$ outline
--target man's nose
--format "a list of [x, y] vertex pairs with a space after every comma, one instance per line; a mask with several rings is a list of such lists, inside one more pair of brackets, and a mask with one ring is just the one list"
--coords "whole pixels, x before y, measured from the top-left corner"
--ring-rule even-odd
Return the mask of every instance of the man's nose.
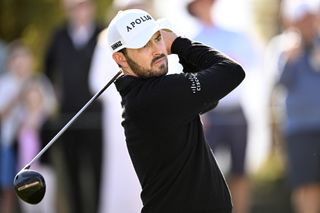
[[163, 52], [162, 51], [161, 45], [155, 42], [151, 42], [150, 44], [151, 52], [152, 50], [152, 55], [159, 55]]

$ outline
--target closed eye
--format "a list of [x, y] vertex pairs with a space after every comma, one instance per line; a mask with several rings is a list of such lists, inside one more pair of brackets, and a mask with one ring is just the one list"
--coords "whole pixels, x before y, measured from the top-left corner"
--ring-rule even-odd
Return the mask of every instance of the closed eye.
[[162, 40], [162, 37], [160, 33], [159, 34], [159, 35], [154, 39], [158, 42]]
[[[162, 36], [160, 32], [157, 33], [157, 35], [156, 33], [152, 39], [156, 42], [158, 43], [159, 42], [162, 40]], [[144, 46], [140, 49], [145, 48], [149, 46], [151, 41], [148, 42], [148, 43], [144, 45]]]

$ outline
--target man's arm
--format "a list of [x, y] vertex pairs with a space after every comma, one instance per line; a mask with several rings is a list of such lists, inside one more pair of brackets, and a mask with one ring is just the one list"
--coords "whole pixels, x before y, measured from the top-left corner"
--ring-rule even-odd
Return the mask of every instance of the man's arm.
[[[214, 63], [218, 63], [224, 61], [228, 61], [228, 59], [231, 63], [235, 63], [235, 62], [219, 52], [214, 50], [213, 47], [207, 47], [207, 50], [211, 50], [211, 53], [215, 51], [215, 56], [210, 58], [213, 60], [210, 60], [206, 59], [201, 61], [200, 57], [199, 60], [200, 61], [190, 60], [190, 57], [193, 57], [200, 54], [205, 50], [202, 48], [206, 46], [198, 42], [192, 42], [192, 46], [187, 45], [184, 43], [178, 41], [181, 39], [175, 40], [179, 37], [173, 32], [168, 30], [162, 30], [161, 32], [167, 49], [168, 55], [172, 54], [176, 54], [178, 55], [180, 64], [182, 65], [184, 69], [183, 71], [186, 72], [196, 73], [203, 69], [209, 68], [212, 64], [212, 62]], [[194, 53], [193, 56], [186, 53], [191, 53], [187, 50], [191, 48], [193, 49], [191, 52]], [[177, 44], [173, 45], [175, 41], [181, 44]], [[183, 49], [180, 48], [182, 47]]]
[[[165, 123], [169, 121], [173, 124], [176, 122], [187, 122], [195, 116], [213, 107], [216, 103], [239, 85], [245, 77], [245, 73], [240, 65], [211, 48], [200, 43], [193, 42], [186, 38], [176, 37], [172, 37], [171, 49], [172, 53], [177, 55], [198, 69], [195, 73], [190, 73], [195, 71], [190, 69], [190, 72], [179, 74], [168, 75], [148, 81], [145, 85], [148, 89], [145, 94], [140, 91], [140, 93], [144, 98], [144, 102], [139, 105], [143, 114], [147, 114], [146, 118]], [[157, 113], [154, 113], [154, 109], [157, 109]], [[164, 36], [165, 43], [167, 38]]]

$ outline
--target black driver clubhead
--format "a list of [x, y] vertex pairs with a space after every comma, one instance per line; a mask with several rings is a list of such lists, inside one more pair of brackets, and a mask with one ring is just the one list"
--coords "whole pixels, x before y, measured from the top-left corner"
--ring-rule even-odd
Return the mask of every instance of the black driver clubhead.
[[15, 191], [18, 197], [24, 201], [30, 204], [38, 204], [43, 198], [45, 194], [46, 190], [46, 186], [45, 181], [42, 175], [39, 173], [32, 170], [23, 170], [17, 174], [14, 179], [14, 185]]

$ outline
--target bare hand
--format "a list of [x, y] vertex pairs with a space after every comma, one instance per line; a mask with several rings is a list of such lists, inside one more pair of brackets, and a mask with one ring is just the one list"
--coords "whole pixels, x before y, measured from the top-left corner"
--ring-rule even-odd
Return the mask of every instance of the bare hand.
[[172, 54], [171, 53], [171, 47], [173, 42], [177, 37], [177, 35], [173, 32], [169, 30], [161, 30], [162, 37], [164, 41], [168, 55]]

